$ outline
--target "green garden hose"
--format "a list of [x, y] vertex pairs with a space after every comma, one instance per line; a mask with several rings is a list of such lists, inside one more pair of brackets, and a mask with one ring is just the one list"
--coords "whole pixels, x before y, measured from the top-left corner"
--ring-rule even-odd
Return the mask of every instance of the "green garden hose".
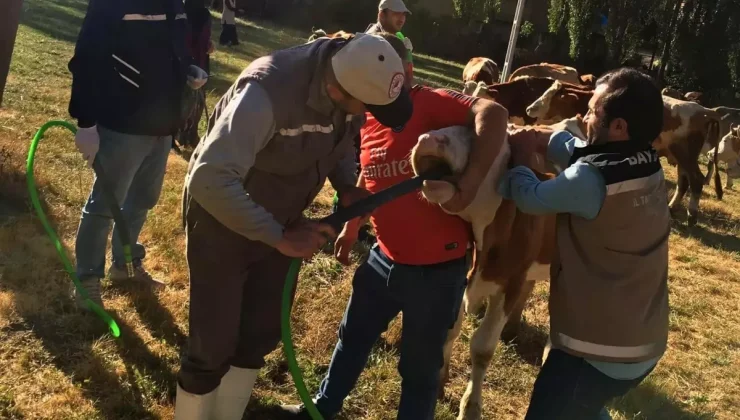
[[[28, 155], [26, 172], [28, 189], [32, 204], [42, 224], [55, 247], [58, 254], [78, 293], [82, 296], [87, 307], [106, 323], [112, 335], [117, 338], [120, 336], [120, 328], [112, 317], [101, 307], [89, 299], [87, 292], [80, 283], [77, 275], [71, 264], [57, 235], [51, 226], [41, 206], [35, 182], [33, 168], [35, 156], [39, 141], [43, 138], [44, 133], [50, 128], [56, 126], [64, 127], [75, 134], [77, 130], [73, 124], [60, 120], [52, 120], [44, 124], [36, 133], [32, 139]], [[119, 228], [125, 256], [127, 269], [129, 276], [133, 276], [133, 268], [130, 243], [128, 231], [106, 177], [99, 163], [96, 159], [92, 164], [96, 175], [103, 183], [103, 192], [113, 213], [114, 219]]]

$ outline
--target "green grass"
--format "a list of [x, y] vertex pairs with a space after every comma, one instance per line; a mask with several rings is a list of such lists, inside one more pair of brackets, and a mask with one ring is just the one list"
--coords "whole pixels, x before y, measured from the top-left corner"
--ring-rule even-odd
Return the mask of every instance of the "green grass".
[[[122, 339], [113, 340], [99, 320], [76, 310], [69, 296], [71, 284], [29, 204], [24, 178], [25, 156], [32, 134], [48, 119], [68, 119], [70, 76], [66, 68], [86, 5], [83, 0], [28, 0], [25, 7], [0, 118], [0, 404], [0, 419], [130, 419], [173, 418], [175, 379], [187, 334], [188, 280], [180, 218], [180, 196], [187, 160], [172, 152], [160, 202], [151, 213], [141, 238], [148, 248], [147, 267], [169, 285], [158, 295], [114, 287], [106, 283], [103, 298], [123, 329]], [[696, 228], [685, 228], [683, 215], [674, 225], [671, 241], [670, 300], [672, 307], [668, 353], [643, 385], [609, 407], [615, 419], [740, 419], [740, 194], [729, 190], [721, 203], [707, 190], [701, 204], [702, 216]], [[357, 246], [350, 269], [339, 266], [329, 254], [320, 254], [303, 266], [292, 320], [298, 355], [310, 390], [315, 390], [327, 368], [336, 339], [336, 331], [351, 289], [350, 280], [354, 269], [367, 249]], [[519, 419], [525, 412], [547, 335], [547, 284], [539, 284], [525, 310], [524, 329], [516, 342], [499, 347], [487, 376], [484, 392], [484, 418]], [[71, 257], [80, 212], [92, 180], [67, 131], [51, 130], [39, 147], [35, 173], [45, 209]], [[401, 322], [395, 321], [374, 349], [366, 369], [345, 406], [343, 419], [393, 419], [399, 399], [400, 379], [396, 371]], [[208, 86], [208, 103], [211, 108], [250, 60], [279, 48], [304, 42], [308, 35], [262, 22], [239, 21], [240, 47], [218, 49], [212, 57], [213, 76]], [[298, 399], [280, 350], [274, 351], [261, 372], [249, 410], [255, 419], [271, 419], [269, 407]], [[455, 346], [447, 397], [438, 404], [437, 419], [455, 419], [469, 371], [468, 343], [476, 322], [468, 319]], [[459, 88], [463, 65], [415, 53], [416, 79], [425, 84]], [[329, 214], [333, 192], [326, 187], [310, 210], [312, 216]], [[214, 36], [220, 32], [218, 17], [214, 19]], [[668, 177], [675, 180], [675, 171], [666, 165]]]

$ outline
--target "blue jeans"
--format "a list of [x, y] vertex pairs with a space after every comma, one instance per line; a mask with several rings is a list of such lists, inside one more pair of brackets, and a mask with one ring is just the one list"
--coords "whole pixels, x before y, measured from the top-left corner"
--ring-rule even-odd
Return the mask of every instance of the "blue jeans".
[[[132, 244], [132, 258], [138, 262], [145, 257], [144, 246], [138, 243], [138, 238], [149, 210], [155, 206], [159, 198], [163, 183], [167, 160], [172, 144], [171, 136], [152, 136], [123, 134], [99, 126], [100, 144], [97, 156], [118, 202], [122, 209], [123, 217], [127, 224]], [[76, 241], [77, 273], [78, 277], [92, 276], [100, 278], [104, 277], [106, 250], [111, 227], [112, 215], [102, 191], [102, 184], [96, 177], [89, 197], [83, 209]], [[114, 226], [112, 240], [113, 263], [121, 267], [125, 263], [122, 246], [118, 233], [119, 226]]]
[[326, 376], [322, 382], [316, 400], [317, 407], [325, 418], [331, 418], [341, 410], [344, 400], [350, 392], [364, 368], [373, 345], [399, 312], [403, 312], [403, 319], [400, 358], [398, 369], [402, 378], [400, 403], [397, 418], [403, 420], [430, 420], [434, 417], [440, 370], [443, 365], [443, 347], [449, 330], [455, 325], [466, 285], [466, 264], [464, 258], [434, 265], [414, 266], [395, 264], [375, 245], [371, 250], [367, 261], [358, 268], [353, 279], [353, 290], [339, 329], [339, 338]]
[[611, 400], [625, 394], [631, 389], [637, 386], [653, 369], [634, 379], [628, 380], [622, 380], [611, 378], [598, 370], [584, 359], [569, 354], [559, 349], [552, 349], [535, 382], [530, 403], [525, 420], [538, 420], [543, 419], [554, 420], [558, 419], [601, 420], [610, 418], [605, 409], [605, 404]]

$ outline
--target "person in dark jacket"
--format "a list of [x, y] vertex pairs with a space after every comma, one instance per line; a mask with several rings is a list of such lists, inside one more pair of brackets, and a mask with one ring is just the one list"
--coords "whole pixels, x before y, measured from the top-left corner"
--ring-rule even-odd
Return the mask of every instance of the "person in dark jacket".
[[[185, 44], [186, 21], [182, 0], [151, 1], [147, 0], [91, 0], [77, 40], [74, 55], [68, 65], [72, 75], [72, 90], [68, 113], [77, 120], [76, 146], [90, 167], [96, 158], [108, 176], [109, 185], [121, 208], [130, 236], [135, 269], [133, 277], [129, 277], [124, 265], [124, 254], [119, 232], [122, 226], [115, 226], [111, 242], [113, 259], [109, 274], [113, 281], [133, 280], [153, 287], [161, 287], [165, 284], [153, 278], [142, 266], [146, 250], [137, 241], [149, 210], [157, 203], [163, 182], [168, 155], [172, 144], [172, 135], [180, 124], [180, 98], [187, 81], [190, 63]], [[104, 198], [100, 179], [96, 178], [89, 197], [83, 209], [76, 241], [77, 275], [92, 300], [101, 306], [100, 279], [104, 277], [106, 250], [112, 215]], [[85, 307], [82, 299], [77, 295], [78, 306]]]
[[[204, 0], [185, 0], [184, 5], [188, 23], [186, 33], [186, 45], [188, 49], [188, 53], [193, 59], [195, 65], [202, 69], [210, 75], [210, 55], [214, 50], [214, 44], [211, 38], [211, 16]], [[206, 106], [204, 91], [201, 89], [190, 93], [186, 98], [193, 102], [191, 115], [184, 116], [185, 120], [174, 138], [180, 145], [195, 147], [199, 140], [198, 126]], [[173, 141], [173, 148], [178, 147]]]
[[219, 41], [220, 45], [231, 46], [239, 45], [237, 33], [235, 17], [236, 17], [236, 0], [224, 0], [224, 3], [222, 15], [222, 30]]

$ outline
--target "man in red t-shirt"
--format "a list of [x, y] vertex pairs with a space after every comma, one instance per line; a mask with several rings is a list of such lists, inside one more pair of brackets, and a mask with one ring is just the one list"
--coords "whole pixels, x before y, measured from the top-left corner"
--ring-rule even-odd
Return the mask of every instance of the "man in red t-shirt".
[[[372, 347], [392, 319], [403, 311], [403, 328], [399, 369], [402, 380], [401, 399], [397, 418], [401, 420], [433, 420], [440, 370], [443, 365], [443, 348], [449, 329], [455, 324], [466, 285], [466, 251], [472, 239], [469, 225], [460, 218], [447, 214], [438, 206], [425, 201], [418, 192], [401, 197], [375, 210], [370, 219], [377, 236], [377, 244], [371, 249], [368, 259], [356, 271], [353, 280], [353, 291], [339, 329], [339, 337], [329, 369], [316, 398], [317, 407], [325, 419], [331, 419], [341, 410], [343, 403], [364, 368]], [[465, 178], [484, 170], [496, 155], [504, 138], [508, 113], [504, 108], [492, 102], [463, 95], [455, 91], [412, 86], [412, 65], [405, 60], [407, 88], [413, 101], [413, 115], [404, 127], [393, 129], [381, 125], [369, 114], [361, 132], [360, 173], [358, 185], [374, 193], [412, 177], [413, 173], [409, 159], [411, 150], [420, 135], [429, 131], [455, 125], [473, 126], [480, 144], [474, 144], [469, 165], [458, 183], [459, 196], [444, 204], [445, 208], [465, 208], [471, 199]], [[356, 219], [346, 224], [335, 245], [336, 258], [349, 265], [348, 254], [357, 237], [360, 220]], [[303, 406], [283, 406], [285, 412], [295, 418], [310, 418]], [[402, 57], [406, 57], [403, 42], [392, 36], [385, 36]], [[473, 157], [477, 151], [491, 158]]]

